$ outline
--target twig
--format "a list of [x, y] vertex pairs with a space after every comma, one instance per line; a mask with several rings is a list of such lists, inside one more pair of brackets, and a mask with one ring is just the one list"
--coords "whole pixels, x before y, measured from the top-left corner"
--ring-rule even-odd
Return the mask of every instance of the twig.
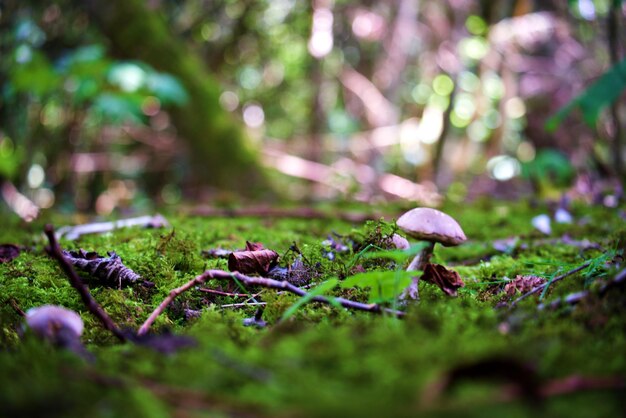
[[71, 285], [77, 290], [83, 302], [89, 311], [102, 323], [105, 328], [110, 331], [122, 342], [126, 342], [126, 337], [122, 331], [113, 321], [104, 310], [97, 302], [90, 293], [87, 287], [84, 285], [71, 264], [64, 256], [62, 251], [56, 239], [53, 226], [49, 224], [45, 226], [44, 231], [49, 241], [50, 245], [46, 247], [46, 251], [52, 258], [56, 259], [62, 269], [65, 273], [69, 280]]
[[[163, 301], [151, 314], [140, 328], [137, 334], [142, 335], [146, 333], [155, 320], [177, 296], [195, 286], [203, 283], [211, 279], [231, 280], [238, 281], [246, 286], [260, 286], [288, 291], [299, 296], [308, 296], [307, 292], [297, 287], [286, 281], [281, 281], [260, 277], [250, 277], [237, 272], [228, 272], [221, 270], [208, 270], [181, 286], [172, 290]], [[405, 312], [388, 308], [384, 308], [377, 304], [366, 304], [345, 299], [340, 297], [334, 298], [327, 298], [323, 296], [314, 296], [310, 300], [328, 304], [332, 304], [337, 303], [347, 308], [377, 313], [388, 313], [400, 318], [404, 316]]]
[[[574, 305], [593, 294], [588, 290], [582, 291], [570, 294], [564, 297], [560, 297], [553, 301], [547, 304], [541, 304], [538, 306], [538, 310], [551, 309], [555, 309], [563, 304], [570, 305]], [[612, 280], [605, 284], [599, 289], [598, 294], [599, 296], [603, 296], [609, 290], [624, 283], [626, 280], [626, 269], [619, 272]]]
[[26, 314], [19, 306], [17, 302], [14, 298], [10, 298], [5, 302], [10, 305], [13, 309], [19, 316], [24, 317], [26, 316]]
[[520, 301], [532, 295], [537, 293], [545, 288], [545, 287], [563, 279], [572, 275], [588, 267], [592, 262], [586, 262], [580, 266], [561, 275], [556, 277], [549, 281], [534, 288], [528, 292], [524, 294], [512, 302], [509, 306], [512, 308], [517, 305]]
[[266, 306], [267, 302], [245, 302], [243, 303], [239, 303], [229, 304], [219, 305], [220, 308], [234, 308], [252, 306]]
[[[233, 293], [221, 291], [213, 289], [205, 288], [200, 288], [196, 290], [198, 290], [202, 292], [220, 295], [224, 296], [237, 297], [250, 297], [251, 295], [244, 293]], [[252, 295], [252, 297], [260, 296], [258, 292], [257, 294]]]
[[137, 335], [140, 336], [146, 334], [152, 324], [156, 319], [176, 297], [193, 287], [202, 284], [207, 280], [212, 278], [210, 269], [181, 286], [170, 291], [168, 295], [154, 311], [150, 315], [138, 330]]
[[112, 231], [116, 229], [140, 226], [156, 228], [169, 227], [168, 221], [161, 214], [157, 214], [153, 216], [142, 216], [133, 218], [121, 219], [109, 222], [99, 222], [84, 224], [73, 226], [67, 226], [59, 228], [57, 232], [57, 238], [63, 237], [68, 240], [76, 240], [81, 236], [86, 234], [103, 233]]

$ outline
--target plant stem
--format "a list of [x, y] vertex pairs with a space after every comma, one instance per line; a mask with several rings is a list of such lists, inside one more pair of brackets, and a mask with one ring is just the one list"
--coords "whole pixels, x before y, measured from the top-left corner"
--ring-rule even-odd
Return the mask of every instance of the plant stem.
[[423, 270], [425, 266], [430, 260], [432, 256], [435, 243], [433, 242], [428, 242], [428, 246], [419, 252], [413, 259], [407, 268], [407, 271], [412, 271]]
[[122, 342], [126, 341], [125, 335], [93, 297], [73, 268], [72, 264], [66, 259], [56, 239], [53, 226], [49, 224], [45, 226], [44, 231], [49, 241], [50, 245], [46, 247], [46, 251], [52, 258], [56, 259], [62, 269], [65, 273], [69, 280], [71, 285], [77, 290], [83, 302], [89, 311], [102, 323], [105, 328], [110, 331]]
[[537, 293], [545, 288], [549, 285], [572, 275], [588, 267], [592, 262], [586, 262], [580, 266], [561, 275], [556, 277], [553, 279], [534, 288], [528, 292], [524, 294], [512, 302], [510, 305], [511, 308], [515, 307], [520, 301], [532, 295]]

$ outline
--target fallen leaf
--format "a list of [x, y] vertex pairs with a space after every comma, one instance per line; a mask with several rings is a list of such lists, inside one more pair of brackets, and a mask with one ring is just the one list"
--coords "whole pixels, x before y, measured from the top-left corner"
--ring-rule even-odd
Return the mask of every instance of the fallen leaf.
[[435, 284], [441, 288], [443, 292], [451, 296], [457, 296], [457, 289], [464, 286], [464, 283], [457, 272], [446, 269], [443, 265], [427, 263], [423, 274], [420, 279], [430, 283]]
[[246, 246], [245, 251], [259, 251], [265, 249], [262, 243], [258, 242], [254, 242], [246, 241]]
[[18, 246], [14, 244], [0, 244], [0, 263], [8, 262], [14, 259], [19, 256], [20, 250]]
[[520, 293], [526, 293], [530, 291], [534, 288], [546, 282], [546, 279], [536, 276], [525, 276], [517, 275], [515, 278], [505, 285], [504, 292], [510, 297], [514, 296], [518, 290]]
[[261, 243], [256, 243], [246, 242], [246, 250], [233, 252], [229, 255], [228, 262], [228, 267], [230, 271], [237, 271], [243, 274], [251, 274], [266, 275], [271, 268], [276, 264], [279, 254], [272, 250], [265, 249]]
[[120, 257], [114, 252], [108, 252], [109, 257], [100, 256], [97, 252], [87, 252], [82, 249], [78, 251], [63, 251], [63, 254], [69, 262], [78, 268], [87, 272], [97, 278], [101, 279], [111, 285], [115, 284], [119, 286], [123, 284], [133, 283], [142, 279], [139, 275], [124, 265]]

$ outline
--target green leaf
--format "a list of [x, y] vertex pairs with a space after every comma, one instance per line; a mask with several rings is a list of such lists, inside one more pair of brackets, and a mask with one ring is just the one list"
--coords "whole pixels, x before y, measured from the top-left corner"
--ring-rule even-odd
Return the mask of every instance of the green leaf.
[[[299, 300], [286, 310], [282, 316], [281, 320], [284, 320], [294, 315], [297, 310], [302, 306], [310, 301], [315, 297], [323, 294], [337, 286], [339, 280], [336, 278], [332, 278], [321, 283], [311, 290], [304, 296], [299, 299]], [[332, 303], [335, 299], [330, 297], [329, 299]]]
[[522, 164], [522, 178], [538, 181], [542, 181], [562, 187], [566, 187], [571, 184], [576, 174], [575, 169], [565, 154], [555, 149], [547, 148], [539, 151], [534, 159], [528, 162]]
[[12, 140], [7, 137], [2, 137], [0, 134], [0, 177], [3, 177], [11, 179], [17, 174], [21, 165], [24, 160], [26, 153], [23, 147], [15, 146]]
[[413, 276], [417, 275], [421, 272], [413, 271], [395, 270], [397, 271], [375, 271], [357, 274], [349, 277], [344, 280], [341, 285], [342, 288], [356, 287], [365, 288], [370, 288], [369, 303], [377, 303], [391, 301], [395, 300], [411, 282]]
[[567, 116], [575, 107], [579, 107], [582, 111], [585, 122], [591, 126], [595, 125], [601, 110], [610, 105], [618, 99], [626, 87], [626, 58], [609, 69], [604, 74], [588, 87], [584, 91], [563, 107], [554, 115], [547, 120], [545, 127], [548, 132], [554, 132]]
[[14, 64], [10, 75], [12, 84], [16, 91], [21, 92], [29, 92], [40, 98], [56, 91], [60, 88], [61, 82], [61, 78], [57, 75], [49, 61], [40, 52], [33, 52], [31, 58], [27, 62]]

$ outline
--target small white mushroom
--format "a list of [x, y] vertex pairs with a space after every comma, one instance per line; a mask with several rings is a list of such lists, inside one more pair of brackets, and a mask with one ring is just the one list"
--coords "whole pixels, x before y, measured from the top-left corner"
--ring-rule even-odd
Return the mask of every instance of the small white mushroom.
[[410, 245], [407, 239], [402, 236], [398, 234], [394, 233], [391, 239], [393, 244], [395, 248], [403, 250], [409, 249]]
[[[418, 240], [428, 242], [428, 246], [416, 255], [407, 268], [407, 271], [423, 270], [431, 258], [435, 244], [439, 243], [445, 246], [456, 246], [466, 241], [467, 239], [460, 225], [450, 216], [438, 210], [430, 208], [414, 208], [401, 216], [397, 221], [398, 227], [409, 236]], [[405, 291], [403, 297], [407, 297], [414, 299], [418, 299], [418, 278], [416, 277], [411, 285]]]
[[35, 334], [42, 338], [57, 344], [61, 334], [68, 334], [76, 338], [80, 337], [83, 331], [83, 322], [79, 315], [75, 312], [60, 306], [52, 305], [45, 305], [29, 309], [26, 313], [26, 322]]

